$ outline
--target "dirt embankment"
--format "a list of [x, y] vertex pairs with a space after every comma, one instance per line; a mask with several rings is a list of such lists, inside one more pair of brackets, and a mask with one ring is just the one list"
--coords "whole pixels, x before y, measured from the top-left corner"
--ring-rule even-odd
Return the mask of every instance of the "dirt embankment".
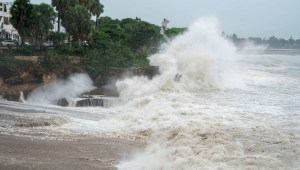
[[[85, 67], [80, 61], [80, 57], [76, 56], [55, 57], [49, 58], [42, 57], [36, 56], [15, 56], [14, 59], [19, 60], [26, 61], [22, 65], [14, 64], [0, 64], [0, 95], [5, 99], [13, 101], [19, 101], [20, 97], [20, 92], [24, 92], [23, 93], [25, 97], [34, 89], [41, 85], [50, 83], [58, 79], [63, 79], [74, 73], [86, 73]], [[135, 76], [146, 76], [150, 78], [158, 74], [158, 67], [140, 67], [138, 68], [110, 68], [105, 75], [99, 75], [93, 80], [96, 87], [98, 88], [90, 92], [90, 94], [99, 95], [117, 95], [116, 92], [115, 86], [116, 81], [122, 79], [126, 77]]]
[[8, 100], [17, 101], [20, 99], [20, 92], [23, 92], [25, 96], [37, 87], [43, 84], [51, 83], [57, 79], [66, 77], [73, 73], [81, 73], [86, 71], [79, 61], [79, 57], [73, 56], [75, 57], [48, 58], [36, 56], [15, 56], [14, 60], [18, 61], [22, 60], [22, 64], [17, 63], [17, 62], [9, 64], [5, 63], [5, 64], [0, 63], [0, 94], [4, 98]]

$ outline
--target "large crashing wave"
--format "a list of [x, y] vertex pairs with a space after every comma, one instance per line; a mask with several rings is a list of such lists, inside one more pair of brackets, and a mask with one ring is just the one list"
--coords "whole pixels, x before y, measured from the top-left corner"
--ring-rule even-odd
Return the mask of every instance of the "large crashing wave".
[[[239, 70], [235, 63], [237, 55], [235, 47], [222, 36], [216, 19], [206, 18], [198, 21], [191, 25], [187, 32], [166, 44], [160, 52], [149, 58], [151, 65], [159, 66], [161, 74], [150, 80], [144, 77], [134, 77], [117, 83], [123, 105], [115, 108], [117, 114], [108, 119], [102, 120], [98, 124], [109, 124], [118, 131], [128, 133], [145, 134], [150, 138], [144, 150], [133, 155], [127, 160], [123, 160], [117, 165], [118, 169], [130, 170], [175, 169], [275, 169], [279, 167], [286, 169], [290, 168], [283, 156], [294, 153], [293, 149], [296, 145], [288, 141], [294, 138], [286, 135], [269, 126], [276, 124], [274, 120], [265, 119], [261, 121], [264, 111], [271, 108], [254, 108], [259, 110], [257, 115], [244, 107], [240, 108], [226, 104], [225, 99], [241, 105], [247, 105], [248, 101], [242, 96], [247, 92], [239, 87], [243, 87], [242, 79], [239, 74]], [[278, 141], [278, 140], [287, 142], [282, 145], [271, 145], [264, 141]], [[182, 76], [178, 82], [173, 80], [177, 74]], [[238, 88], [228, 90], [226, 88]], [[213, 89], [225, 89], [224, 91]], [[287, 149], [282, 149], [283, 145]]]
[[[219, 88], [220, 89], [242, 87], [242, 82], [240, 76], [236, 68], [235, 61], [237, 56], [236, 49], [232, 43], [231, 43], [221, 35], [221, 30], [219, 29], [217, 20], [213, 18], [205, 18], [196, 22], [189, 27], [188, 31], [163, 46], [163, 48], [159, 53], [149, 57], [150, 64], [154, 66], [158, 66], [161, 74], [152, 80], [149, 80], [144, 77], [137, 77], [118, 82], [117, 86], [120, 93], [120, 98], [124, 100], [129, 100], [155, 92], [159, 90], [163, 90], [172, 88], [176, 85], [180, 84], [182, 89], [191, 90], [199, 89], [207, 87]], [[182, 75], [179, 83], [173, 81], [176, 75]]]

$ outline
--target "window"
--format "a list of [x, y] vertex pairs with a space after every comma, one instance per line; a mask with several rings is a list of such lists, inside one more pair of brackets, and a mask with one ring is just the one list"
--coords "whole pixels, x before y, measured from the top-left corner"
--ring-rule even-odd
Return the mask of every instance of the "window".
[[5, 25], [9, 25], [10, 23], [9, 22], [9, 18], [8, 17], [4, 17], [4, 23]]

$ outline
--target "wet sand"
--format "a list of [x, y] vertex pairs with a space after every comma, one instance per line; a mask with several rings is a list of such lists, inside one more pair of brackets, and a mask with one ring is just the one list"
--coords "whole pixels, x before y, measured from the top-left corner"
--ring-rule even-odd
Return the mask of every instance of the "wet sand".
[[10, 170], [21, 169], [32, 169], [37, 170], [42, 169], [46, 170], [55, 169], [108, 169], [116, 169], [115, 166], [120, 160], [128, 157], [130, 153], [134, 152], [142, 148], [143, 144], [132, 141], [118, 139], [87, 137], [78, 138], [72, 141], [62, 140], [49, 140], [33, 139], [26, 137], [19, 137], [7, 135], [0, 135], [0, 169]]
[[36, 108], [36, 110], [19, 107], [18, 103], [0, 103], [0, 170], [9, 170], [22, 169], [38, 170], [59, 169], [66, 170], [70, 169], [74, 170], [79, 169], [116, 169], [115, 166], [121, 160], [125, 159], [134, 152], [142, 149], [145, 144], [134, 140], [127, 139], [126, 137], [109, 135], [100, 136], [98, 135], [77, 133], [66, 130], [65, 131], [60, 128], [63, 125], [70, 122], [69, 118], [60, 114], [50, 113], [43, 111], [43, 109]]

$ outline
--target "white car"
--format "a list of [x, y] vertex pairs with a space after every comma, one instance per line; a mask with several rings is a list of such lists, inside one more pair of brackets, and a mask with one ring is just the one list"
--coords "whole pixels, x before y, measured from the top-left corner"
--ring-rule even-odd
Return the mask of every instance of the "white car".
[[52, 47], [53, 45], [54, 44], [50, 41], [47, 41], [43, 43], [43, 46], [48, 47]]
[[1, 43], [1, 45], [6, 46], [16, 46], [16, 43], [12, 40], [3, 40]]

